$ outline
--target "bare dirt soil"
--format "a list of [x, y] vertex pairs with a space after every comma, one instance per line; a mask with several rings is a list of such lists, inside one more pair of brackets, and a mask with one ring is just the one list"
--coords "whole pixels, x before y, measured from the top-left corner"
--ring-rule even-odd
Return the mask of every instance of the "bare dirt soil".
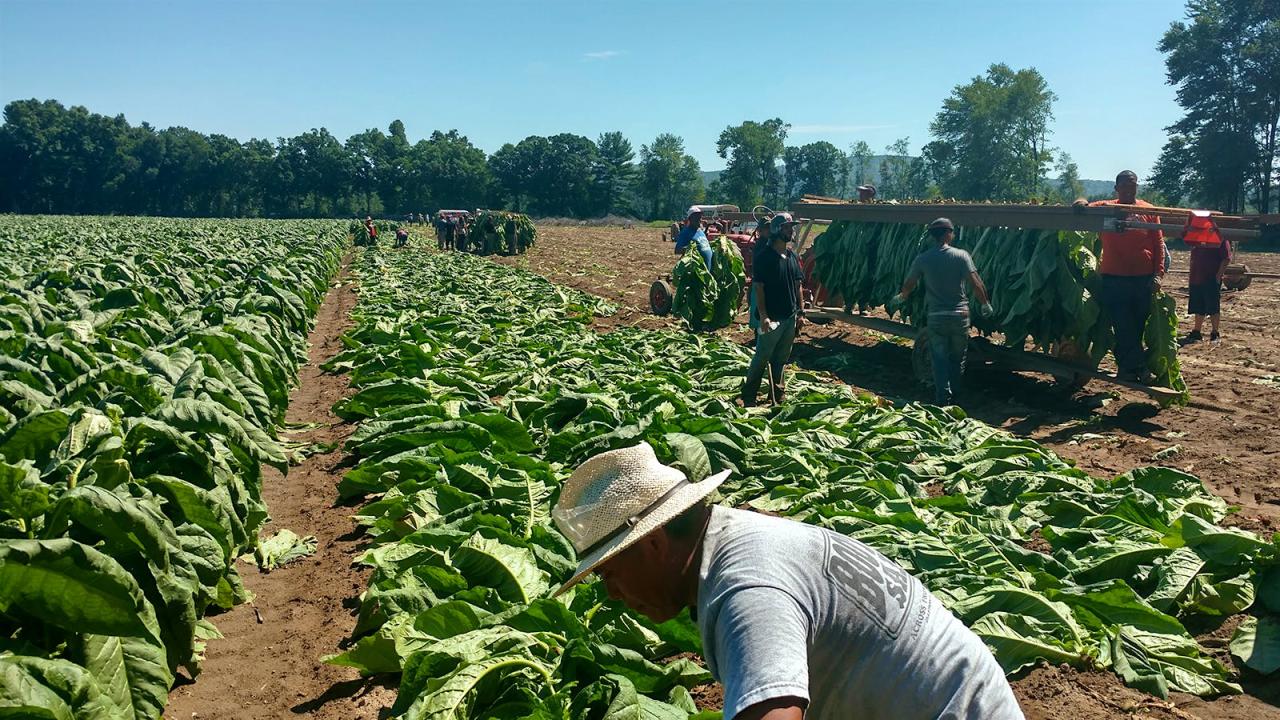
[[[372, 720], [382, 717], [395, 699], [394, 689], [360, 679], [355, 670], [322, 664], [321, 657], [338, 652], [354, 621], [354, 601], [367, 585], [367, 573], [350, 564], [360, 546], [347, 508], [334, 506], [343, 454], [339, 451], [312, 455], [285, 476], [271, 469], [265, 473], [263, 493], [273, 518], [263, 532], [268, 535], [286, 527], [300, 535], [315, 535], [319, 544], [315, 555], [265, 574], [243, 561], [238, 568], [256, 599], [211, 619], [226, 638], [209, 642], [207, 657], [198, 680], [174, 688], [164, 717], [169, 720], [204, 718], [223, 720], [306, 717], [321, 720]], [[303, 366], [287, 414], [287, 423], [311, 428], [286, 435], [288, 440], [326, 444], [343, 441], [354, 429], [331, 413], [332, 405], [350, 392], [345, 377], [326, 374], [318, 367], [341, 350], [340, 334], [352, 325], [349, 315], [357, 300], [352, 281], [344, 269], [325, 299], [310, 337], [309, 361]]]
[[[1154, 463], [1154, 454], [1177, 447], [1161, 462], [1200, 476], [1210, 489], [1238, 508], [1226, 523], [1269, 535], [1280, 530], [1280, 398], [1280, 282], [1256, 280], [1246, 291], [1223, 294], [1222, 342], [1186, 346], [1179, 355], [1194, 402], [1187, 407], [1159, 409], [1145, 395], [1095, 381], [1077, 392], [1055, 385], [1051, 378], [972, 364], [960, 403], [971, 416], [1042, 443], [1094, 475], [1109, 476]], [[620, 326], [677, 327], [677, 320], [652, 316], [648, 302], [649, 285], [674, 266], [673, 246], [660, 228], [540, 226], [538, 242], [525, 256], [495, 260], [530, 270], [557, 282], [605, 297], [620, 305], [618, 314], [595, 323], [602, 332]], [[1042, 667], [1013, 682], [1028, 718], [1083, 720], [1120, 717], [1195, 718], [1218, 720], [1280, 718], [1280, 683], [1266, 682], [1246, 671], [1241, 680], [1247, 694], [1208, 701], [1179, 694], [1166, 702], [1125, 687], [1113, 673]], [[806, 327], [792, 357], [799, 365], [832, 371], [843, 382], [891, 399], [927, 402], [931, 396], [912, 376], [910, 344], [869, 330], [833, 323]], [[1201, 643], [1231, 664], [1225, 645], [1236, 619], [1219, 628], [1199, 628]], [[1254, 272], [1280, 272], [1280, 254], [1243, 252], [1240, 257]], [[735, 326], [720, 331], [723, 336], [745, 344], [751, 339], [743, 315]], [[1185, 275], [1170, 275], [1165, 284], [1186, 308]], [[1190, 258], [1186, 252], [1174, 251], [1173, 269], [1187, 269]], [[1181, 333], [1191, 330], [1191, 319], [1183, 319]], [[715, 690], [706, 689], [704, 697], [716, 697]]]

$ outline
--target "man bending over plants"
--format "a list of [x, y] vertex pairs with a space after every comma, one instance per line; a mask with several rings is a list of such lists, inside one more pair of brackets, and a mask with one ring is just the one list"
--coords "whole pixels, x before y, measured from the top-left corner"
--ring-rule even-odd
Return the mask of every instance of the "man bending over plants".
[[903, 569], [864, 543], [823, 528], [709, 504], [709, 498], [730, 472], [726, 471], [694, 483], [680, 470], [659, 463], [651, 446], [644, 444], [595, 455], [578, 468], [563, 486], [552, 519], [574, 546], [580, 562], [573, 577], [556, 592], [561, 594], [593, 572], [600, 576], [611, 596], [658, 623], [670, 620], [688, 606], [699, 630], [707, 666], [724, 687], [724, 717], [728, 720], [813, 720], [947, 718], [1019, 719], [1023, 717], [1001, 668], [983, 642]]

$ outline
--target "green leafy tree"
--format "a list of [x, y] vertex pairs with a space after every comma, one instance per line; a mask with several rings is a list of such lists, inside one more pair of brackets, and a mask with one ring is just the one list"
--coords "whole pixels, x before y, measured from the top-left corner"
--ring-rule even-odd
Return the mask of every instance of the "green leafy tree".
[[434, 131], [430, 138], [416, 143], [413, 150], [413, 186], [415, 191], [410, 212], [423, 212], [426, 207], [433, 211], [443, 208], [472, 209], [484, 205], [492, 180], [486, 154], [456, 130], [446, 132]]
[[739, 125], [726, 128], [717, 140], [717, 154], [729, 162], [720, 177], [721, 187], [729, 202], [746, 208], [763, 203], [773, 205], [781, 204], [784, 198], [783, 178], [778, 166], [784, 152], [787, 133], [790, 126], [777, 117], [763, 122], [747, 121]]
[[787, 200], [795, 199], [804, 194], [814, 194], [830, 196], [838, 194], [841, 190], [842, 176], [845, 171], [845, 156], [835, 145], [825, 141], [819, 141], [801, 146], [785, 148], [784, 159], [786, 190], [785, 194]]
[[638, 183], [638, 194], [649, 210], [648, 216], [652, 219], [669, 219], [681, 217], [685, 208], [704, 199], [705, 193], [699, 165], [695, 159], [684, 152], [683, 140], [674, 134], [664, 133], [657, 136], [651, 145], [642, 145], [640, 153], [640, 175]]
[[595, 170], [595, 182], [597, 198], [596, 206], [603, 215], [626, 210], [626, 197], [637, 175], [637, 169], [633, 162], [635, 158], [635, 153], [631, 142], [625, 138], [621, 132], [607, 132], [601, 134], [596, 144], [597, 150], [597, 158]]
[[873, 168], [872, 163], [873, 154], [869, 145], [864, 141], [858, 141], [851, 146], [849, 155], [851, 179], [853, 188], [847, 188], [846, 193], [851, 195], [854, 188], [872, 181]]
[[345, 143], [346, 150], [351, 157], [351, 166], [353, 190], [363, 201], [359, 212], [365, 214], [375, 212], [374, 200], [380, 186], [378, 174], [379, 169], [385, 166], [383, 154], [387, 146], [387, 137], [381, 130], [374, 128], [351, 136]]
[[955, 88], [929, 127], [934, 141], [926, 148], [924, 164], [937, 179], [943, 193], [958, 198], [976, 200], [1016, 200], [1038, 195], [1053, 154], [1047, 143], [1053, 103], [1056, 97], [1041, 74], [1033, 68], [1015, 71], [1005, 64], [994, 64], [981, 76]]
[[1058, 174], [1057, 199], [1068, 202], [1073, 201], [1078, 198], [1084, 197], [1084, 186], [1080, 178], [1078, 165], [1072, 159], [1070, 155], [1065, 153], [1059, 153], [1057, 166]]
[[1187, 22], [1174, 22], [1157, 47], [1165, 54], [1168, 79], [1177, 89], [1177, 97], [1185, 116], [1168, 128], [1171, 135], [1163, 150], [1152, 177], [1152, 186], [1174, 200], [1187, 200], [1233, 212], [1244, 211], [1248, 203], [1265, 213], [1275, 204], [1280, 160], [1280, 5], [1272, 0], [1193, 0], [1187, 4]]
[[925, 163], [919, 158], [913, 158], [910, 154], [910, 138], [901, 138], [885, 147], [886, 156], [882, 159], [879, 170], [880, 183], [877, 187], [877, 197], [887, 199], [923, 198], [927, 193]]

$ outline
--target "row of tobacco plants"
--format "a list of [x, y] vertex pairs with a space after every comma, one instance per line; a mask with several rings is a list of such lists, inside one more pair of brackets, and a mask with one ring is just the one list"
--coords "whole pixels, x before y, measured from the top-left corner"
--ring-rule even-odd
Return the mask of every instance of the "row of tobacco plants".
[[203, 642], [218, 632], [203, 616], [246, 599], [233, 562], [257, 544], [258, 530], [268, 515], [260, 493], [263, 466], [286, 467], [286, 458], [275, 438], [300, 361], [306, 358], [306, 335], [347, 243], [345, 227], [329, 221], [209, 221], [130, 218], [8, 217], [0, 222], [0, 716], [65, 720], [148, 720], [160, 717], [177, 671], [198, 674]]
[[[607, 600], [599, 583], [585, 584], [555, 601], [547, 596], [574, 568], [574, 551], [548, 520], [559, 484], [576, 465], [595, 453], [645, 440], [695, 479], [728, 467], [722, 502], [781, 514], [860, 538], [906, 567], [985, 640], [1011, 675], [1041, 661], [1115, 670], [1128, 683], [1162, 697], [1173, 689], [1207, 696], [1240, 691], [1232, 672], [1200, 648], [1184, 625], [1250, 612], [1235, 647], [1274, 643], [1280, 592], [1276, 542], [1220, 525], [1229, 509], [1193, 476], [1168, 468], [1142, 468], [1116, 478], [1093, 478], [1040, 446], [940, 408], [916, 405], [895, 407], [813, 374], [796, 372], [783, 408], [743, 410], [733, 405], [750, 355], [738, 346], [702, 335], [623, 329], [595, 334], [590, 319], [612, 308], [523, 271], [456, 254], [368, 251], [358, 263], [361, 285], [355, 328], [328, 369], [347, 372], [358, 391], [334, 409], [360, 425], [347, 446], [358, 460], [339, 486], [344, 500], [363, 503], [356, 516], [371, 542], [359, 561], [373, 568], [349, 646], [329, 661], [372, 673], [401, 673], [396, 714], [405, 717], [685, 717], [699, 713], [689, 690], [709, 680], [707, 672], [686, 658], [699, 651], [697, 631], [686, 616], [657, 627]], [[1266, 653], [1243, 653], [1263, 673]]]

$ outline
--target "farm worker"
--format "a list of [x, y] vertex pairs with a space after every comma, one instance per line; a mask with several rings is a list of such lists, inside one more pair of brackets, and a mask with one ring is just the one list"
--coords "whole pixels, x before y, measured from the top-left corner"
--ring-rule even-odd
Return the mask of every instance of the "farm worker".
[[1189, 288], [1190, 296], [1188, 310], [1194, 317], [1194, 328], [1183, 340], [1183, 344], [1200, 341], [1202, 337], [1203, 324], [1206, 316], [1210, 317], [1211, 327], [1210, 342], [1217, 342], [1221, 339], [1219, 333], [1221, 284], [1226, 270], [1232, 259], [1232, 253], [1229, 241], [1224, 238], [1217, 246], [1194, 245], [1190, 252]]
[[[1130, 229], [1123, 232], [1100, 232], [1102, 250], [1099, 266], [1102, 279], [1102, 302], [1111, 320], [1115, 334], [1114, 354], [1120, 378], [1145, 383], [1150, 381], [1151, 375], [1145, 367], [1145, 353], [1141, 342], [1150, 311], [1152, 297], [1160, 290], [1160, 277], [1164, 274], [1165, 246], [1162, 233], [1158, 230]], [[1117, 198], [1087, 204], [1092, 207], [1118, 204], [1146, 206], [1151, 204], [1137, 198], [1138, 178], [1134, 171], [1126, 170], [1117, 175], [1115, 185]], [[1134, 215], [1129, 218], [1158, 224], [1160, 217], [1153, 215]], [[1075, 205], [1085, 205], [1085, 199], [1077, 199]]]
[[874, 185], [868, 183], [864, 185], [859, 185], [856, 189], [858, 193], [858, 201], [864, 203], [873, 201], [876, 195], [876, 189]]
[[454, 235], [454, 241], [453, 245], [455, 249], [461, 252], [466, 252], [468, 245], [468, 237], [470, 225], [470, 219], [465, 217], [459, 217], [457, 223]]
[[366, 231], [368, 235], [370, 244], [376, 244], [377, 233], [377, 229], [372, 220], [371, 216], [367, 216], [364, 223]]
[[767, 365], [771, 380], [771, 403], [781, 404], [784, 394], [783, 369], [790, 356], [795, 336], [803, 326], [804, 315], [801, 284], [804, 277], [797, 256], [788, 246], [797, 223], [789, 213], [780, 212], [770, 220], [769, 242], [758, 246], [752, 258], [752, 292], [755, 296], [755, 311], [759, 319], [754, 353], [748, 369], [742, 392], [743, 407], [753, 407], [756, 403], [756, 398]]
[[396, 231], [395, 236], [395, 247], [403, 247], [407, 244], [408, 236], [407, 230], [403, 227], [399, 227]]
[[710, 497], [728, 476], [728, 470], [697, 481], [658, 461], [652, 446], [643, 443], [589, 457], [565, 482], [552, 515], [557, 528], [574, 544], [579, 562], [573, 576], [555, 594], [561, 594], [593, 572], [602, 578], [609, 595], [658, 623], [672, 619], [687, 607], [698, 627], [707, 666], [724, 687], [723, 717], [727, 720], [848, 720], [962, 718], [1009, 720], [1024, 718], [1003, 672], [983, 641], [948, 611], [916, 578], [868, 545], [828, 529], [710, 503]]
[[709, 272], [712, 267], [713, 253], [708, 239], [701, 226], [702, 210], [694, 206], [689, 208], [684, 225], [675, 239], [675, 254], [680, 255], [684, 253], [691, 243], [695, 244], [698, 251], [702, 256]]
[[951, 405], [958, 390], [963, 373], [969, 337], [970, 318], [968, 301], [965, 285], [969, 283], [981, 304], [980, 311], [985, 318], [993, 313], [987, 291], [968, 252], [951, 246], [954, 236], [954, 226], [948, 218], [938, 218], [929, 224], [928, 232], [937, 245], [915, 257], [900, 293], [890, 302], [891, 309], [901, 306], [923, 278], [925, 283], [927, 319], [926, 327], [935, 387], [935, 402], [940, 406]]

